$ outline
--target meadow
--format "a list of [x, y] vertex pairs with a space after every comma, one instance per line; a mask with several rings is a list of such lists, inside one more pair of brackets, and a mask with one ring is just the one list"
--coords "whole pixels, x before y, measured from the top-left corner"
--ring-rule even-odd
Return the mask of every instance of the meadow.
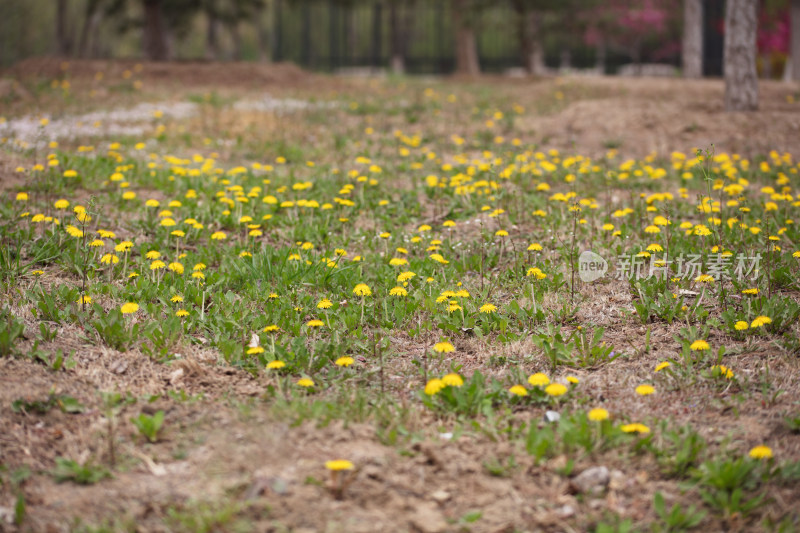
[[800, 217], [797, 91], [790, 85], [766, 84], [762, 112], [727, 116], [721, 110], [721, 81], [552, 79], [537, 80], [348, 79], [312, 76], [278, 64], [242, 81], [235, 65], [200, 78], [172, 79], [163, 66], [86, 62], [17, 74], [17, 92], [0, 105], [0, 291], [0, 480], [0, 520], [11, 531], [660, 531], [794, 531], [800, 528], [800, 358]]

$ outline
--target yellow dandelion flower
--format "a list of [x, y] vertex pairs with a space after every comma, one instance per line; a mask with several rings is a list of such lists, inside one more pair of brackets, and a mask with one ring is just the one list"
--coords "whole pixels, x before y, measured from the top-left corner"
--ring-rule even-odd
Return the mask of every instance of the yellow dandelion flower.
[[536, 373], [531, 375], [528, 379], [528, 383], [533, 386], [545, 386], [550, 384], [550, 380], [548, 376], [542, 373]]
[[314, 386], [315, 385], [313, 380], [309, 378], [301, 378], [295, 383], [299, 386], [306, 388], [310, 388]]
[[349, 356], [342, 356], [344, 357], [340, 357], [335, 361], [335, 365], [342, 367], [347, 367], [351, 366], [354, 362], [354, 358]]
[[771, 448], [765, 445], [758, 445], [750, 450], [748, 456], [754, 459], [769, 459], [773, 457], [773, 453]]
[[354, 470], [354, 464], [347, 460], [339, 459], [337, 460], [326, 461], [325, 466], [328, 470], [335, 471]]
[[136, 312], [139, 310], [139, 306], [137, 303], [129, 302], [124, 304], [123, 304], [120, 309], [121, 313], [124, 314], [131, 314]]
[[523, 397], [528, 395], [528, 392], [526, 388], [522, 385], [513, 385], [510, 389], [509, 387], [509, 392], [513, 395]]
[[588, 416], [589, 420], [596, 421], [601, 421], [609, 419], [609, 413], [606, 409], [602, 408], [595, 408], [589, 411]]
[[640, 395], [645, 396], [653, 394], [655, 392], [655, 388], [652, 386], [647, 384], [643, 384], [636, 387], [635, 392]]
[[442, 390], [446, 386], [442, 380], [437, 378], [433, 378], [427, 382], [426, 387], [425, 385], [424, 393], [429, 396], [433, 396]]
[[690, 345], [690, 349], [694, 351], [701, 351], [708, 350], [710, 349], [710, 345], [704, 340], [700, 339], [695, 341]]
[[551, 396], [560, 396], [566, 393], [568, 390], [566, 386], [562, 384], [558, 383], [552, 383], [545, 388], [545, 393]]
[[762, 315], [760, 315], [753, 320], [750, 325], [751, 328], [757, 328], [771, 323], [772, 321], [770, 317]]
[[655, 367], [655, 372], [659, 372], [664, 369], [672, 365], [669, 362], [665, 361], [660, 363]]
[[438, 353], [450, 353], [455, 351], [454, 346], [450, 342], [441, 342], [434, 344], [433, 350]]
[[282, 361], [278, 360], [274, 360], [269, 362], [266, 366], [266, 368], [271, 369], [280, 369], [285, 367], [286, 363]]
[[464, 381], [462, 377], [458, 374], [454, 373], [451, 373], [446, 375], [441, 379], [443, 383], [447, 386], [459, 387], [463, 386]]
[[358, 283], [354, 288], [352, 292], [356, 295], [364, 297], [373, 295], [369, 286], [363, 283]]
[[621, 426], [621, 430], [626, 433], [635, 433], [646, 434], [650, 432], [650, 428], [643, 424], [639, 423], [632, 423]]

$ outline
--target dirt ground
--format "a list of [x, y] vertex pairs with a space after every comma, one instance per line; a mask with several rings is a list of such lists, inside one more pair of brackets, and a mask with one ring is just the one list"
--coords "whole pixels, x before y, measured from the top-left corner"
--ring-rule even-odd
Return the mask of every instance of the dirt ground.
[[[0, 358], [0, 454], [4, 483], [0, 488], [0, 531], [247, 531], [344, 532], [399, 531], [440, 532], [589, 531], [602, 519], [620, 516], [642, 525], [656, 521], [652, 496], [660, 490], [669, 504], [691, 502], [677, 482], [660, 477], [652, 457], [620, 455], [619, 451], [554, 458], [538, 464], [490, 425], [437, 419], [418, 409], [381, 415], [378, 401], [356, 410], [345, 420], [285, 413], [267, 397], [276, 379], [264, 373], [255, 376], [220, 363], [218, 353], [199, 344], [183, 346], [178, 360], [159, 364], [137, 349], [122, 353], [109, 348], [88, 348], [78, 327], [62, 326], [56, 341], [39, 347], [47, 352], [76, 350], [70, 366], [58, 372], [28, 359]], [[707, 147], [749, 157], [775, 150], [800, 157], [800, 86], [762, 81], [759, 112], [724, 113], [722, 80], [633, 79], [560, 77], [544, 79], [432, 80], [439, 91], [460, 90], [518, 102], [530, 111], [516, 120], [514, 133], [525, 143], [599, 158], [613, 148], [627, 159]], [[798, 409], [800, 357], [780, 354], [768, 343], [728, 359], [745, 381], [755, 385], [766, 371], [775, 377], [770, 387], [786, 391], [774, 401], [754, 394], [738, 404], [727, 389], [700, 397], [666, 387], [660, 397], [631, 406], [629, 391], [667, 357], [675, 356], [677, 325], [654, 324], [645, 353], [646, 328], [621, 319], [620, 308], [630, 309], [631, 292], [620, 282], [586, 286], [579, 320], [608, 325], [607, 337], [632, 356], [595, 370], [575, 370], [584, 394], [610, 410], [644, 418], [655, 412], [679, 425], [689, 421], [710, 443], [732, 443], [745, 450], [769, 439], [777, 457], [800, 460], [800, 438], [785, 428], [783, 416]], [[107, 62], [71, 61], [66, 73], [58, 60], [29, 60], [0, 73], [9, 82], [0, 101], [0, 115], [10, 119], [28, 114], [85, 112], [101, 107], [85, 100], [57, 106], [53, 95], [36, 93], [36, 81], [67, 77], [75, 88], [90, 87], [98, 71], [121, 80], [126, 70], [143, 83], [142, 95], [112, 94], [103, 105], [124, 105], [136, 98], [160, 103], [211, 90], [236, 98], [257, 98], [264, 92], [284, 97], [328, 99], [371, 91], [394, 96], [405, 81], [328, 77], [306, 73], [292, 65]], [[421, 384], [411, 361], [424, 351], [418, 342], [400, 333], [390, 340], [399, 356], [386, 367], [388, 392], [402, 404], [414, 404]], [[98, 464], [113, 465], [113, 476], [90, 486], [56, 482], [50, 474], [56, 457], [89, 458]], [[503, 347], [501, 353], [477, 340], [437, 363], [442, 370], [460, 362], [466, 372], [487, 366], [490, 355], [522, 359], [536, 348], [524, 343]], [[600, 464], [610, 469], [609, 489], [598, 497], [579, 494], [563, 471], [570, 458], [577, 473]], [[128, 420], [136, 413], [164, 410], [166, 433], [157, 443], [145, 443]], [[781, 517], [800, 509], [800, 491], [795, 485], [773, 489], [761, 516]], [[327, 459], [347, 456], [356, 464], [342, 498], [333, 497], [328, 473], [321, 466]], [[81, 413], [64, 413], [56, 404], [43, 413], [11, 408], [15, 401], [43, 401], [56, 396], [72, 396], [84, 407]], [[22, 157], [13, 151], [0, 152], [0, 185], [7, 190], [20, 184], [14, 172]], [[744, 531], [757, 526], [739, 516], [705, 523], [712, 530]], [[109, 411], [97, 391], [116, 391], [132, 399]], [[12, 522], [20, 491], [25, 495], [25, 520], [18, 528]], [[429, 134], [450, 136], [449, 123], [427, 122]], [[27, 317], [25, 347], [31, 348], [38, 326], [37, 321]], [[541, 424], [544, 409], [533, 409], [517, 419]], [[369, 376], [378, 372], [379, 362], [367, 359], [356, 363]], [[270, 127], [277, 131], [300, 127], [272, 117]], [[393, 418], [406, 434], [387, 437]], [[533, 372], [547, 369], [541, 357], [526, 366]], [[19, 483], [9, 481], [13, 472], [27, 472]], [[488, 472], [487, 463], [515, 466]], [[715, 340], [737, 347], [736, 342], [721, 335]]]

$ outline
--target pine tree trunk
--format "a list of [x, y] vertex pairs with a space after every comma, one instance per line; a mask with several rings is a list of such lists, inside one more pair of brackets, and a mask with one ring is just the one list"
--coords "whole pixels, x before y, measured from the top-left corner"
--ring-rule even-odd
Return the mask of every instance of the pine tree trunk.
[[452, 4], [453, 14], [453, 22], [455, 29], [456, 61], [456, 73], [471, 76], [478, 76], [480, 73], [476, 39], [474, 30], [467, 19], [469, 6], [465, 0], [453, 0]]
[[162, 0], [143, 0], [144, 10], [144, 29], [143, 36], [145, 57], [150, 60], [155, 61], [162, 61], [167, 59], [168, 55], [168, 48], [164, 22], [162, 14]]
[[544, 71], [544, 65], [543, 48], [541, 40], [541, 33], [540, 14], [532, 10], [528, 10], [523, 1], [524, 0], [515, 0], [514, 5], [519, 26], [518, 31], [519, 33], [522, 62], [529, 75], [541, 75]]
[[756, 43], [757, 21], [757, 0], [728, 0], [726, 5], [724, 51], [725, 107], [726, 111], [741, 111], [754, 110], [758, 108], [758, 83], [756, 67], [756, 56], [757, 50]]
[[205, 12], [207, 25], [206, 30], [205, 55], [205, 59], [215, 61], [219, 59], [220, 50], [219, 47], [219, 28], [220, 24], [218, 14], [216, 10], [216, 6], [213, 0], [208, 0], [206, 4]]
[[259, 58], [261, 62], [270, 62], [270, 49], [269, 45], [270, 39], [269, 32], [264, 21], [264, 7], [258, 10], [256, 19], [258, 43], [259, 47]]
[[403, 51], [403, 46], [402, 42], [404, 37], [401, 25], [401, 20], [399, 12], [400, 7], [396, 1], [392, 1], [389, 6], [390, 32], [390, 66], [392, 73], [402, 75], [405, 71], [405, 59]]
[[70, 52], [70, 46], [69, 39], [67, 35], [67, 0], [57, 0], [56, 25], [56, 35], [57, 55], [63, 57], [68, 56]]
[[790, 56], [789, 60], [791, 63], [787, 67], [790, 71], [790, 79], [796, 81], [800, 81], [800, 0], [792, 0], [790, 10], [791, 27], [790, 46]]
[[683, 74], [685, 78], [698, 78], [702, 77], [703, 71], [703, 4], [702, 0], [684, 0], [684, 20], [682, 54], [682, 58]]

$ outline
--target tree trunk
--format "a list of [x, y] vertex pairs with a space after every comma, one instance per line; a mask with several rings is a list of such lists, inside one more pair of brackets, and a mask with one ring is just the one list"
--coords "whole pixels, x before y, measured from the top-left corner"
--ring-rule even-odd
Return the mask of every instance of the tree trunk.
[[205, 55], [206, 59], [215, 61], [219, 59], [220, 50], [219, 45], [219, 28], [220, 24], [219, 19], [214, 2], [212, 0], [206, 3], [206, 13], [207, 25], [206, 32]]
[[392, 73], [402, 75], [405, 71], [405, 57], [402, 44], [403, 37], [403, 32], [401, 26], [400, 16], [398, 12], [399, 8], [396, 1], [392, 1], [389, 6], [390, 30], [390, 66]]
[[597, 46], [596, 50], [595, 69], [599, 75], [604, 75], [606, 72], [607, 56], [607, 52], [608, 48], [605, 40], [601, 39]]
[[757, 48], [756, 44], [757, 22], [757, 0], [728, 0], [726, 5], [724, 49], [725, 107], [726, 111], [741, 111], [754, 110], [758, 108], [758, 83], [756, 67], [756, 58]]
[[164, 22], [162, 12], [162, 0], [143, 0], [144, 12], [144, 25], [143, 40], [145, 57], [150, 60], [155, 61], [162, 61], [168, 59], [168, 48]]
[[242, 42], [241, 34], [238, 21], [234, 21], [229, 24], [228, 28], [230, 33], [233, 47], [232, 54], [232, 59], [238, 61], [242, 60], [243, 49]]
[[790, 57], [787, 66], [790, 72], [789, 78], [795, 81], [800, 81], [800, 0], [792, 0], [790, 10], [791, 27], [790, 30], [791, 34], [790, 39]]
[[685, 78], [701, 78], [703, 73], [703, 4], [702, 0], [684, 0], [684, 19], [682, 53], [682, 58], [683, 74]]
[[467, 0], [453, 0], [452, 5], [453, 24], [455, 28], [456, 62], [456, 73], [471, 76], [478, 76], [480, 73], [480, 69], [477, 51], [477, 44], [474, 29], [469, 23], [468, 19], [469, 15], [467, 11], [469, 8]]
[[544, 73], [544, 59], [543, 48], [541, 40], [541, 25], [540, 20], [541, 14], [535, 11], [527, 9], [523, 0], [516, 0], [514, 3], [519, 27], [518, 29], [520, 41], [520, 46], [522, 57], [522, 62], [529, 75], [540, 75]]
[[90, 36], [94, 34], [95, 30], [95, 23], [96, 19], [95, 14], [98, 8], [98, 0], [89, 0], [86, 5], [84, 21], [79, 39], [77, 53], [78, 57], [85, 58], [89, 52], [89, 44]]
[[56, 35], [57, 55], [63, 57], [69, 56], [71, 47], [67, 33], [67, 0], [57, 0], [56, 25]]
[[270, 62], [270, 36], [264, 20], [264, 12], [265, 8], [261, 7], [257, 12], [256, 24], [259, 52], [259, 58], [261, 62]]

